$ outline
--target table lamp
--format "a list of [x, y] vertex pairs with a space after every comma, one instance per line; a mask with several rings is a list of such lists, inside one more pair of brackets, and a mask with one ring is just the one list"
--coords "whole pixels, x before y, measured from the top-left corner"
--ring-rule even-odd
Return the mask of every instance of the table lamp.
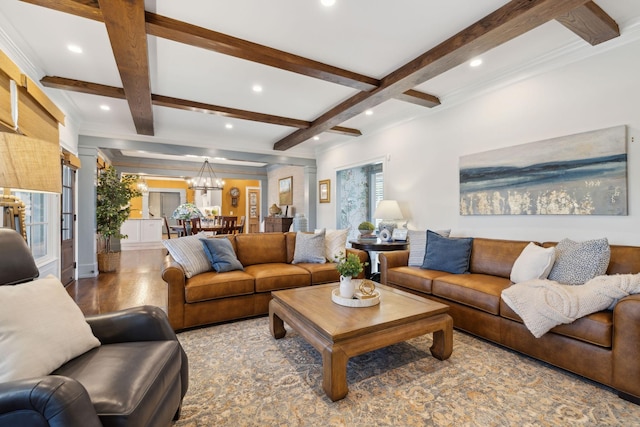
[[393, 200], [381, 200], [378, 205], [374, 213], [373, 217], [382, 221], [379, 224], [379, 231], [382, 232], [382, 230], [387, 229], [390, 235], [397, 226], [396, 221], [403, 219], [403, 216], [397, 201]]

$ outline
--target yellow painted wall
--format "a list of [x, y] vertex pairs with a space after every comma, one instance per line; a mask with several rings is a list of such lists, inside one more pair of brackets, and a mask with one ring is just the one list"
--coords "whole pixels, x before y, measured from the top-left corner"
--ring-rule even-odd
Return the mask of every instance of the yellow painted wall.
[[[194, 202], [194, 191], [189, 189], [186, 181], [172, 180], [160, 180], [146, 179], [147, 186], [151, 191], [155, 188], [170, 188], [185, 189], [187, 202]], [[131, 210], [129, 218], [134, 219], [140, 219], [143, 217], [142, 212], [142, 197], [137, 197], [131, 200]]]
[[[256, 180], [225, 179], [225, 183], [222, 198], [222, 215], [231, 215], [239, 217], [245, 215], [247, 207], [246, 204], [247, 187], [257, 187], [260, 185], [260, 181]], [[230, 191], [234, 186], [240, 189], [240, 195], [238, 199], [238, 205], [235, 207], [231, 206], [231, 198]]]
[[[260, 187], [260, 180], [254, 180], [225, 179], [224, 189], [222, 193], [222, 210], [221, 215], [232, 215], [240, 217], [244, 215], [247, 209], [246, 202], [247, 187]], [[186, 189], [187, 202], [194, 202], [194, 191], [189, 189], [186, 181], [159, 180], [147, 179], [146, 182], [149, 189], [160, 188], [171, 188]], [[142, 218], [142, 197], [137, 197], [131, 200], [131, 206], [130, 219], [138, 219]], [[238, 205], [235, 207], [231, 205], [231, 199], [230, 190], [234, 187], [240, 188], [240, 195], [238, 199]]]

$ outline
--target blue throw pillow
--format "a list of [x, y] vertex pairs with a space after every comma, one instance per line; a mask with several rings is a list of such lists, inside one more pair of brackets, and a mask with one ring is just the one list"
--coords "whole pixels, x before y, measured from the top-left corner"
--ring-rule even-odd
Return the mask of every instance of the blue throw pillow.
[[432, 231], [427, 230], [427, 240], [426, 251], [422, 267], [423, 269], [427, 269], [443, 271], [455, 274], [462, 274], [468, 272], [470, 260], [473, 238], [450, 238], [444, 237]]
[[231, 242], [225, 237], [220, 238], [211, 238], [201, 239], [206, 254], [216, 272], [218, 273], [236, 270], [244, 270], [234, 251]]

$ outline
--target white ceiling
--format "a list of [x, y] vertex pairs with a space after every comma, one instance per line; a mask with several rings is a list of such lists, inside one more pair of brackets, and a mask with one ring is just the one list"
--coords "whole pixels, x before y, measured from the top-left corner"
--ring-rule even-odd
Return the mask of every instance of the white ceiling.
[[[338, 0], [332, 8], [323, 7], [319, 0], [181, 0], [145, 0], [145, 10], [375, 78], [380, 79], [508, 2], [504, 0]], [[356, 93], [355, 89], [148, 35], [151, 93], [211, 104], [310, 121]], [[153, 150], [162, 155], [164, 144], [276, 155], [284, 154], [273, 150], [273, 144], [297, 129], [157, 106], [153, 107], [154, 137], [137, 135], [126, 101], [47, 88], [46, 92], [57, 102], [63, 104], [82, 135], [161, 143]], [[567, 50], [578, 56], [589, 55], [594, 48], [554, 20], [534, 30], [482, 55], [483, 65], [475, 69], [463, 64], [414, 88], [438, 96], [443, 104], [431, 109], [396, 100], [387, 101], [374, 108], [372, 116], [361, 114], [340, 125], [359, 129], [365, 136], [421, 115], [434, 114], [479, 92], [531, 74], [538, 64], [561, 64]], [[29, 60], [38, 80], [46, 74], [118, 87], [122, 85], [104, 24], [16, 0], [3, 0], [0, 4], [0, 30]], [[640, 0], [595, 0], [618, 24], [622, 33], [640, 17]], [[318, 141], [307, 141], [285, 152], [287, 156], [314, 158], [316, 151], [353, 140], [351, 136], [323, 132]], [[83, 54], [75, 54], [66, 49], [69, 43], [82, 47]], [[145, 157], [143, 153], [133, 150], [122, 154], [126, 156]], [[264, 87], [261, 93], [252, 92], [254, 83]], [[102, 111], [99, 105], [110, 105], [111, 111]]]

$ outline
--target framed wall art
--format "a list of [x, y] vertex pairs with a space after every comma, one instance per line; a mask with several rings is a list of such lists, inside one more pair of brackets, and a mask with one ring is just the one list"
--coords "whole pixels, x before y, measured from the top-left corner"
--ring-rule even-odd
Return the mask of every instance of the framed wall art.
[[460, 157], [460, 215], [627, 215], [627, 170], [626, 125], [614, 127], [468, 155]]
[[322, 203], [330, 203], [330, 180], [328, 179], [326, 180], [320, 180], [319, 183], [319, 202]]
[[283, 178], [279, 180], [279, 205], [283, 206], [284, 205], [293, 205], [293, 193], [292, 180], [292, 176], [289, 177]]

